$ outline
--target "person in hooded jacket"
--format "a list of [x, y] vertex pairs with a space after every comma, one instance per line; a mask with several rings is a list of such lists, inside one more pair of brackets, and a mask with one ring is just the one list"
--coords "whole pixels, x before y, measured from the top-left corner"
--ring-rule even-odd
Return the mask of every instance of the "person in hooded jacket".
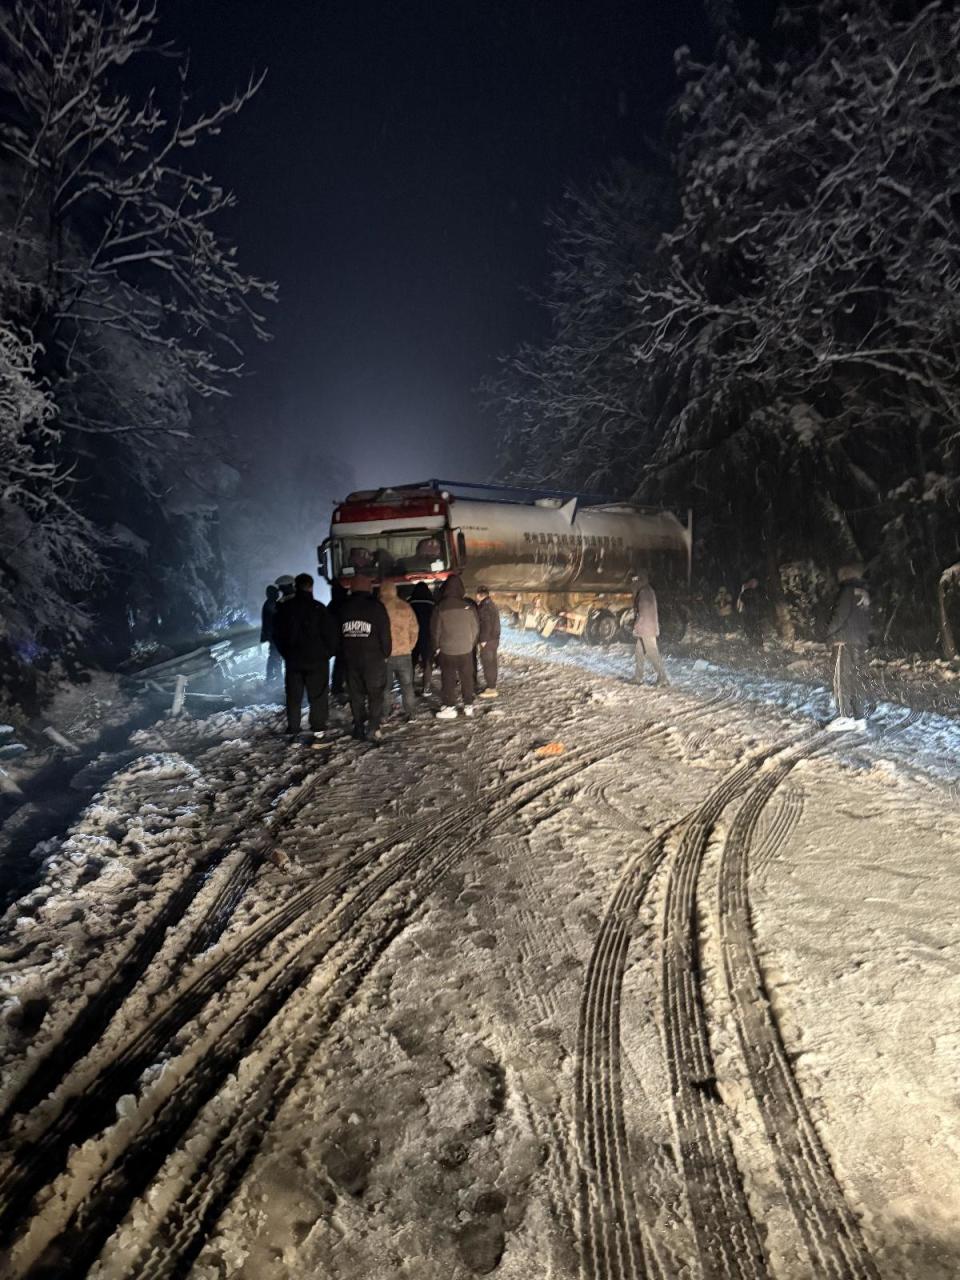
[[480, 694], [480, 698], [493, 698], [497, 696], [498, 663], [498, 651], [501, 633], [501, 623], [499, 610], [486, 586], [478, 586], [476, 595], [479, 602], [479, 657], [483, 672], [485, 688]]
[[466, 715], [474, 715], [474, 649], [479, 639], [479, 621], [476, 607], [466, 600], [463, 581], [458, 575], [446, 581], [431, 622], [431, 641], [434, 652], [439, 654], [442, 706], [437, 718], [450, 719], [457, 715], [457, 690], [459, 685]]
[[409, 602], [416, 615], [419, 629], [417, 642], [413, 651], [413, 663], [422, 667], [421, 695], [426, 696], [431, 690], [434, 652], [431, 636], [431, 623], [435, 607], [433, 595], [426, 583], [417, 583], [413, 589]]
[[260, 642], [269, 644], [265, 678], [270, 685], [276, 681], [280, 673], [282, 658], [274, 642], [273, 632], [277, 605], [280, 595], [280, 589], [274, 584], [269, 584], [265, 590], [265, 598], [261, 612], [261, 623]]
[[274, 616], [273, 639], [284, 662], [287, 726], [288, 734], [300, 733], [303, 695], [306, 691], [309, 703], [309, 726], [315, 732], [322, 732], [327, 725], [329, 660], [336, 648], [336, 632], [325, 606], [313, 597], [313, 578], [305, 573], [296, 576], [294, 595], [279, 604]]
[[358, 574], [352, 581], [349, 596], [339, 609], [340, 648], [346, 667], [346, 677], [353, 722], [353, 737], [361, 739], [367, 736], [378, 742], [383, 734], [381, 728], [387, 681], [387, 661], [393, 651], [390, 618], [383, 604], [373, 597], [373, 580]]
[[380, 589], [380, 600], [389, 616], [391, 637], [391, 653], [387, 660], [387, 689], [388, 709], [394, 678], [400, 686], [403, 712], [408, 720], [415, 713], [412, 654], [419, 637], [419, 628], [417, 616], [411, 606], [399, 597], [395, 583], [383, 583]]
[[833, 647], [833, 688], [838, 716], [841, 720], [861, 721], [866, 717], [867, 699], [863, 676], [865, 653], [869, 643], [871, 626], [871, 609], [869, 592], [863, 577], [863, 568], [860, 564], [841, 567], [838, 573], [840, 588], [827, 630], [827, 636]]

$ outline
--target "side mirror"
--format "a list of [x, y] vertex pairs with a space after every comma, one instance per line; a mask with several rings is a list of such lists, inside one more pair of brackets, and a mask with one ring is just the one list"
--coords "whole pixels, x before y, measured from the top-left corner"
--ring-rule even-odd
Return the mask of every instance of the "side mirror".
[[458, 561], [461, 566], [466, 562], [467, 557], [465, 536], [462, 530], [457, 530], [457, 539]]
[[328, 539], [317, 546], [318, 567], [318, 573], [323, 579], [329, 583], [331, 582], [331, 577], [328, 566], [329, 562], [328, 553], [330, 545], [330, 540]]

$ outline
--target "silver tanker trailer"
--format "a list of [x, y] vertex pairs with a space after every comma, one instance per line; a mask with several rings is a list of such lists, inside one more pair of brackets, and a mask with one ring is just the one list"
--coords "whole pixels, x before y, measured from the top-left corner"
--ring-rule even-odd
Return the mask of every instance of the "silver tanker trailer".
[[334, 510], [329, 539], [321, 546], [321, 573], [345, 586], [358, 573], [399, 584], [441, 580], [460, 572], [469, 591], [485, 583], [502, 609], [521, 625], [542, 631], [581, 635], [596, 643], [609, 643], [620, 635], [628, 637], [632, 622], [634, 575], [645, 569], [658, 593], [664, 633], [679, 636], [686, 625], [692, 526], [681, 522], [673, 512], [564, 494], [547, 494], [496, 487], [429, 481], [422, 484], [353, 493]]

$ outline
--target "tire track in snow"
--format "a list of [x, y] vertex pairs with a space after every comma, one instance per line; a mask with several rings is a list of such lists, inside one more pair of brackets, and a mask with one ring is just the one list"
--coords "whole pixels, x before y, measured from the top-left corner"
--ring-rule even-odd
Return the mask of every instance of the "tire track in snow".
[[[313, 1056], [346, 1002], [338, 1004], [333, 1019], [321, 1014], [318, 1035], [310, 1040], [308, 1053], [300, 1056], [293, 1070], [285, 1069], [282, 1080], [273, 1079], [260, 1095], [268, 1100], [267, 1112], [249, 1092], [211, 1145], [216, 1152], [215, 1162], [197, 1169], [186, 1201], [181, 1197], [156, 1232], [153, 1244], [138, 1262], [138, 1277], [178, 1277], [186, 1274], [190, 1261], [196, 1258], [258, 1150], [264, 1132], [297, 1081], [307, 1061]], [[403, 929], [439, 879], [470, 850], [496, 833], [496, 825], [509, 819], [548, 790], [587, 767], [595, 761], [595, 751], [589, 751], [584, 759], [542, 770], [532, 790], [494, 806], [484, 823], [478, 816], [479, 828], [453, 845], [419, 877], [417, 887], [406, 892], [407, 908], [393, 920], [387, 932], [374, 930], [368, 944], [375, 949], [375, 955], [361, 966], [353, 965], [351, 970], [365, 976], [372, 964]], [[636, 729], [607, 743], [607, 751], [619, 751], [637, 739]], [[392, 867], [382, 873], [392, 885], [399, 877]], [[275, 1056], [286, 1064], [288, 1052], [284, 1047]], [[456, 815], [456, 827], [464, 826], [464, 815]], [[139, 1155], [132, 1164], [143, 1166]], [[559, 1150], [561, 1165], [566, 1153]]]
[[[796, 763], [822, 745], [822, 739], [776, 763], [752, 788], [737, 813], [722, 851], [719, 876], [720, 935], [726, 984], [733, 1008], [737, 1033], [752, 1088], [775, 1159], [788, 1204], [810, 1256], [813, 1274], [826, 1280], [878, 1280], [878, 1273], [864, 1245], [859, 1223], [848, 1206], [799, 1087], [773, 1013], [756, 948], [751, 921], [749, 882], [751, 851], [762, 811], [779, 785]], [[783, 837], [783, 824], [768, 831], [766, 844]]]
[[[685, 861], [702, 831], [703, 848], [715, 820], [726, 806], [742, 792], [765, 758], [781, 748], [771, 748], [734, 767], [692, 812], [649, 840], [627, 864], [604, 914], [585, 977], [581, 1002], [577, 1062], [577, 1140], [581, 1161], [580, 1194], [581, 1260], [584, 1273], [592, 1280], [638, 1280], [660, 1274], [647, 1224], [643, 1230], [631, 1172], [631, 1161], [624, 1117], [619, 1012], [624, 971], [637, 911], [675, 833], [681, 836], [676, 860]], [[671, 1071], [671, 1087], [677, 1088]]]
[[666, 850], [667, 833], [660, 833], [647, 842], [629, 861], [604, 914], [587, 969], [582, 993], [577, 1041], [576, 1089], [576, 1133], [580, 1164], [578, 1201], [582, 1271], [591, 1280], [637, 1280], [658, 1275], [653, 1252], [645, 1247], [630, 1171], [630, 1157], [624, 1117], [619, 1022], [619, 1000], [634, 915]]
[[[251, 823], [247, 813], [234, 822], [232, 835], [218, 839], [170, 897], [123, 957], [112, 981], [95, 993], [48, 1052], [40, 1060], [0, 1114], [0, 1137], [7, 1136], [16, 1117], [31, 1110], [59, 1087], [76, 1064], [90, 1052], [159, 953], [169, 930], [178, 924], [219, 867], [240, 842], [236, 834], [241, 824]], [[223, 886], [194, 928], [182, 951], [183, 960], [212, 944], [225, 928], [230, 915], [255, 875], [257, 855], [263, 852], [276, 833], [268, 829], [231, 870]], [[329, 780], [329, 771], [318, 772], [292, 784], [288, 778], [267, 807], [259, 811], [259, 820], [268, 822], [276, 802], [294, 786], [301, 788], [300, 801], [283, 812], [279, 825], [296, 817], [321, 784]], [[3, 1201], [3, 1178], [0, 1174], [0, 1206]], [[2, 1236], [2, 1211], [0, 1207], [0, 1232]]]
[[697, 883], [711, 831], [725, 809], [746, 790], [752, 778], [765, 761], [791, 745], [783, 742], [755, 754], [728, 773], [684, 822], [679, 844], [669, 870], [661, 931], [661, 1029], [674, 1112], [678, 1150], [687, 1190], [688, 1202], [704, 1280], [767, 1280], [768, 1269], [731, 1146], [722, 1103], [718, 1093], [700, 985], [700, 961], [696, 905]]
[[[157, 1051], [265, 945], [354, 876], [358, 868], [355, 862], [299, 893], [287, 906], [266, 919], [239, 946], [221, 958], [172, 1003], [157, 1024], [148, 1029], [149, 1045], [137, 1038], [130, 1054], [65, 1107], [49, 1130], [15, 1162], [0, 1185], [3, 1240], [15, 1238], [20, 1227], [29, 1227], [29, 1208], [34, 1196], [68, 1163], [70, 1148], [104, 1130], [112, 1119], [117, 1100], [127, 1091], [135, 1091], [140, 1072], [156, 1058]], [[84, 1205], [85, 1194], [70, 1196], [65, 1189], [57, 1197], [57, 1216], [74, 1221], [67, 1252], [74, 1269], [82, 1257], [91, 1261], [117, 1222], [117, 1202], [128, 1203], [149, 1180], [148, 1166], [156, 1170], [199, 1109], [209, 1100], [249, 1047], [322, 957], [313, 956], [294, 971], [290, 957], [282, 962], [255, 1003], [244, 1009], [235, 1021], [243, 1028], [235, 1044], [219, 1054], [210, 1049], [208, 1061], [198, 1074], [197, 1105], [185, 1108], [182, 1093], [158, 1145], [160, 1158], [147, 1160], [147, 1147], [141, 1151], [142, 1158], [96, 1214]], [[653, 726], [645, 723], [606, 740], [602, 748], [586, 747], [540, 765], [513, 784], [506, 800], [490, 808], [485, 801], [478, 802], [472, 813], [457, 812], [446, 821], [426, 820], [435, 835], [430, 847], [446, 838], [449, 829], [469, 821], [504, 820], [605, 755], [625, 748]], [[427, 853], [421, 841], [386, 869], [390, 885]], [[395, 848], [403, 840], [396, 834], [358, 857], [366, 866], [382, 851]], [[297, 946], [296, 957], [303, 955], [319, 928], [326, 943], [323, 955], [338, 941], [322, 933], [327, 916]], [[82, 1244], [96, 1237], [100, 1238], [93, 1255]], [[62, 1265], [62, 1253], [53, 1245], [55, 1265]]]

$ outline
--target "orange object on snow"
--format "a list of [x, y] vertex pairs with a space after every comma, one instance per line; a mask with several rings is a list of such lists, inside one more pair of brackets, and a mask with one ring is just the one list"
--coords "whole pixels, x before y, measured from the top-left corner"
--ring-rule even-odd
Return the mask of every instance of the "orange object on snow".
[[563, 743], [556, 741], [545, 744], [535, 749], [535, 754], [542, 757], [559, 755], [565, 753], [565, 747]]

